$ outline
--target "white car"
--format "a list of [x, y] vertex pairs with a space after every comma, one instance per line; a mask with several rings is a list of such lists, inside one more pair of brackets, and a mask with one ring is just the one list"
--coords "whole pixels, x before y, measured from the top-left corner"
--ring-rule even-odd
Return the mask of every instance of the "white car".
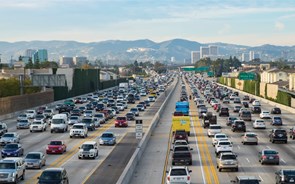
[[122, 103], [125, 109], [129, 108], [128, 107], [128, 103], [126, 101], [122, 101], [119, 103]]
[[140, 94], [140, 96], [146, 96], [147, 95], [145, 91], [141, 91]]
[[153, 96], [149, 96], [148, 99], [150, 102], [155, 102], [155, 97]]
[[271, 119], [271, 116], [269, 111], [262, 111], [260, 114], [260, 118], [263, 119]]
[[118, 101], [116, 102], [120, 101], [123, 101], [124, 99], [124, 97], [122, 96], [118, 96], [116, 100]]
[[208, 137], [211, 137], [215, 135], [216, 134], [221, 133], [221, 126], [217, 124], [210, 124], [208, 129], [207, 132]]
[[84, 117], [92, 117], [93, 115], [93, 114], [92, 110], [86, 110], [84, 113]]
[[252, 103], [253, 106], [261, 106], [261, 104], [259, 100], [254, 100]]
[[17, 121], [25, 120], [29, 119], [28, 118], [27, 114], [21, 114], [17, 117]]
[[125, 108], [123, 104], [121, 103], [117, 103], [116, 107], [120, 110], [118, 111], [124, 111]]
[[189, 170], [186, 166], [172, 166], [168, 172], [167, 170], [166, 183], [169, 184], [178, 184], [176, 183], [183, 184], [190, 184], [191, 182], [191, 178], [190, 173], [193, 171]]
[[35, 110], [27, 110], [25, 113], [29, 119], [34, 119], [36, 115], [37, 114]]
[[216, 133], [212, 139], [212, 145], [215, 146], [219, 140], [223, 139], [227, 139], [228, 138], [226, 134], [222, 133], [217, 133], [217, 135]]
[[71, 116], [69, 119], [68, 124], [71, 125], [78, 123], [82, 122], [81, 121], [80, 117], [78, 116]]
[[264, 120], [260, 119], [256, 119], [253, 123], [253, 127], [254, 129], [261, 128], [265, 129], [266, 128], [266, 124], [265, 124]]
[[30, 132], [39, 131], [44, 132], [42, 131], [46, 131], [47, 125], [47, 123], [42, 120], [35, 120], [31, 123], [30, 128]]
[[86, 158], [90, 158], [94, 159], [99, 156], [98, 155], [99, 151], [98, 150], [98, 146], [96, 142], [94, 141], [88, 141], [84, 142], [81, 146], [82, 147], [79, 147], [78, 157], [79, 159]]
[[88, 132], [87, 125], [83, 123], [77, 123], [79, 124], [74, 124], [70, 131], [70, 138], [77, 136], [77, 137], [81, 137], [86, 138], [88, 136]]
[[231, 141], [227, 140], [228, 141], [218, 141], [218, 142], [215, 146], [215, 154], [218, 155], [222, 152], [232, 152], [233, 148]]

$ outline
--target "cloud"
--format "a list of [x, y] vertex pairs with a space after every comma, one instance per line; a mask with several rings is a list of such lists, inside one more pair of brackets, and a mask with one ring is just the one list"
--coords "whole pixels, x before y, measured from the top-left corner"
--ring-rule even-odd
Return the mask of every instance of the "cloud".
[[276, 23], [275, 21], [275, 26], [276, 30], [280, 31], [284, 30], [285, 26], [282, 22], [277, 21]]
[[222, 28], [218, 30], [218, 34], [222, 35], [228, 33], [229, 33], [229, 32], [231, 28], [232, 27], [228, 24], [224, 24]]

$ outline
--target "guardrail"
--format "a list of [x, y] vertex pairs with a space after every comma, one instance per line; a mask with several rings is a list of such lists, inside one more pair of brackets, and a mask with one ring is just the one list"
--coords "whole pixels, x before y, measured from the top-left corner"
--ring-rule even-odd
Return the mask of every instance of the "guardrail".
[[[24, 110], [20, 110], [22, 111], [18, 111], [11, 113], [3, 115], [0, 116], [0, 120], [2, 121], [8, 119], [12, 119], [10, 118], [16, 117], [20, 114], [24, 112]], [[56, 105], [60, 103], [64, 103], [62, 102], [66, 99], [62, 99], [64, 100], [55, 101], [51, 103], [45, 104], [42, 105], [52, 108]], [[102, 92], [110, 90], [116, 88], [117, 86], [109, 88], [102, 90], [99, 91]], [[86, 93], [88, 94], [78, 95], [80, 96], [70, 97], [73, 98], [84, 96], [92, 93]], [[31, 109], [35, 109], [39, 107], [40, 106], [36, 106], [36, 107], [29, 108]]]
[[178, 84], [179, 80], [178, 76], [177, 79], [173, 87], [173, 88], [168, 95], [166, 99], [154, 117], [151, 122], [151, 127], [150, 125], [143, 137], [135, 151], [124, 170], [121, 175], [116, 184], [129, 184], [137, 165], [142, 156], [142, 155], [144, 152], [148, 143], [152, 133], [157, 125], [159, 120], [161, 116], [160, 114], [161, 114], [166, 106], [168, 101], [175, 90], [175, 86]]
[[272, 101], [258, 96], [242, 91], [235, 88], [230, 87], [219, 83], [217, 84], [224, 87], [226, 87], [235, 91], [237, 91], [243, 94], [261, 101], [273, 106], [278, 107], [281, 109], [288, 111], [292, 113], [295, 113], [295, 109], [291, 107], [281, 104], [277, 103]]

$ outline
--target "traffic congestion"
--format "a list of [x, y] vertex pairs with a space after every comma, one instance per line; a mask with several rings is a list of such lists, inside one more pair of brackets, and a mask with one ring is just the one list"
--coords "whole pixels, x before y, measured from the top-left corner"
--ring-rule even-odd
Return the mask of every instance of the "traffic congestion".
[[[168, 74], [155, 76], [138, 82], [128, 83], [121, 83], [115, 88], [104, 91], [100, 91], [65, 100], [52, 106], [41, 106], [35, 109], [29, 109], [24, 111], [15, 118], [6, 120], [0, 122], [1, 134], [0, 142], [1, 146], [0, 177], [0, 183], [83, 183], [90, 177], [93, 172], [107, 157], [120, 142], [129, 131], [134, 133], [135, 119], [144, 118], [145, 114], [155, 110], [159, 107], [154, 107], [157, 101], [165, 99], [165, 92], [169, 86], [173, 81], [173, 74]], [[80, 176], [76, 176], [76, 172], [80, 172]]]

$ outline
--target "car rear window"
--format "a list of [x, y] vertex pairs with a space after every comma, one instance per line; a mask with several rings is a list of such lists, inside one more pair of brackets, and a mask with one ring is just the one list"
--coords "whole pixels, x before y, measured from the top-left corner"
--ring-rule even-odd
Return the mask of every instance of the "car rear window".
[[179, 153], [180, 152], [176, 152], [173, 154], [173, 158], [184, 158], [191, 157], [190, 153], [189, 152], [185, 152]]
[[210, 129], [221, 129], [221, 126], [210, 126], [209, 130]]
[[277, 152], [273, 150], [268, 150], [264, 151], [264, 154], [277, 154]]
[[228, 142], [219, 142], [219, 145], [230, 145], [232, 143]]
[[126, 120], [126, 117], [117, 117], [117, 120]]
[[256, 137], [258, 135], [254, 134], [246, 134], [247, 137]]
[[224, 155], [223, 154], [222, 159], [234, 159], [232, 160], [236, 159], [236, 156], [234, 155]]
[[174, 151], [189, 151], [189, 148], [185, 146], [178, 146], [174, 148]]
[[186, 170], [184, 169], [172, 169], [170, 173], [170, 176], [186, 176], [187, 174]]
[[286, 175], [291, 176], [295, 176], [295, 170], [283, 170], [283, 174]]

